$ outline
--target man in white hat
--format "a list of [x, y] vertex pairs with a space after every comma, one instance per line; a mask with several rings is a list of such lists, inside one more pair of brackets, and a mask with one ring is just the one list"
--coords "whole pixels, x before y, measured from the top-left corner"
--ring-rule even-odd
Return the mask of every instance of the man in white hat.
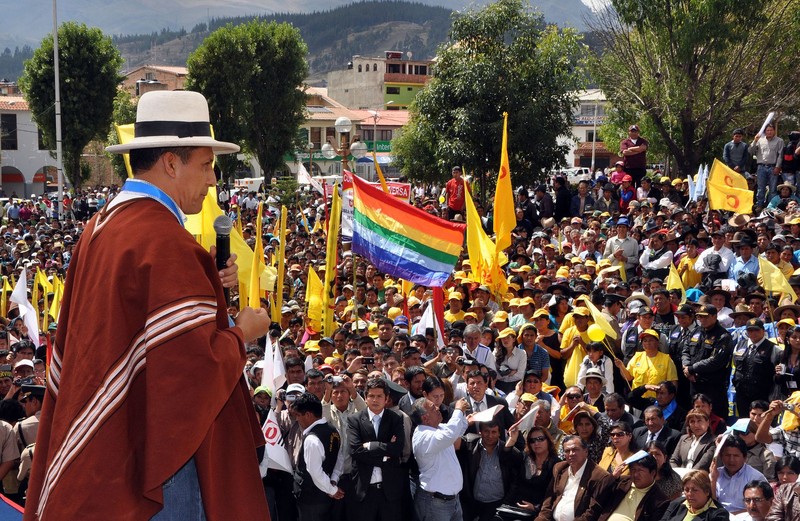
[[269, 515], [255, 455], [256, 447], [264, 443], [242, 372], [246, 359], [243, 344], [266, 334], [270, 323], [265, 311], [246, 308], [230, 324], [222, 287], [236, 284], [237, 272], [233, 257], [225, 270], [218, 271], [213, 257], [183, 228], [184, 214], [198, 213], [209, 188], [215, 185], [214, 154], [238, 152], [239, 146], [212, 139], [207, 102], [201, 94], [182, 90], [145, 93], [139, 101], [134, 140], [106, 149], [113, 153], [129, 153], [134, 178], [127, 181], [118, 196], [100, 209], [86, 227], [72, 257], [52, 359], [28, 493], [25, 520], [68, 519], [80, 515], [100, 519], [118, 519], [122, 511], [130, 519], [206, 519], [269, 520]]

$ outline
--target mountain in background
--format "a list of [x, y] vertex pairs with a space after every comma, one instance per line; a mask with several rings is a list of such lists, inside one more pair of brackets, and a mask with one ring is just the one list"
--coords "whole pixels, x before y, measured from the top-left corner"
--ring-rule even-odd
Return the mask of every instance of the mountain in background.
[[[168, 2], [160, 0], [60, 0], [59, 5], [59, 22], [72, 20], [99, 27], [107, 34], [115, 35], [114, 40], [126, 60], [125, 69], [130, 70], [142, 64], [184, 65], [188, 56], [212, 30], [230, 23], [243, 23], [255, 17], [291, 23], [300, 31], [309, 48], [309, 64], [312, 78], [321, 78], [327, 71], [344, 67], [353, 55], [380, 56], [386, 50], [410, 51], [416, 59], [432, 58], [439, 44], [446, 40], [451, 23], [452, 10], [485, 5], [489, 1], [451, 0], [427, 0], [422, 3], [392, 0], [370, 0], [354, 3], [336, 0], [226, 0], [221, 8], [219, 0], [175, 0]], [[21, 73], [21, 63], [28, 53], [24, 46], [37, 47], [42, 37], [52, 31], [52, 11], [43, 3], [15, 2], [3, 7], [4, 14], [0, 23], [0, 78], [16, 79]], [[548, 22], [585, 29], [584, 21], [592, 16], [592, 11], [580, 0], [531, 0]]]

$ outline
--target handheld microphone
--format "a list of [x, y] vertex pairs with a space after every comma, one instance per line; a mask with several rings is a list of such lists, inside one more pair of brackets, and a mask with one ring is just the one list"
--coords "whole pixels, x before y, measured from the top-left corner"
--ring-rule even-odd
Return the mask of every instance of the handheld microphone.
[[[230, 257], [230, 234], [233, 227], [233, 222], [228, 216], [224, 215], [217, 216], [213, 223], [213, 227], [216, 234], [216, 266], [218, 270], [223, 270], [226, 266], [227, 261]], [[230, 304], [230, 292], [229, 288], [223, 288], [226, 304], [228, 307]]]

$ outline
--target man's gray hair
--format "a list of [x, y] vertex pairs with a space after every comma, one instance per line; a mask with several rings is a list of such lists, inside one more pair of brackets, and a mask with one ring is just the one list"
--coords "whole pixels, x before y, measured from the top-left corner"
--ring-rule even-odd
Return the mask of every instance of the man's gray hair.
[[474, 324], [471, 324], [466, 326], [463, 332], [464, 337], [475, 334], [481, 335], [481, 329], [478, 325]]
[[533, 407], [539, 407], [540, 410], [545, 410], [549, 412], [551, 409], [551, 402], [552, 401], [548, 400], [538, 399], [533, 405]]
[[417, 399], [413, 402], [410, 416], [414, 424], [422, 424], [422, 418], [427, 412], [425, 404], [429, 399], [422, 397]]

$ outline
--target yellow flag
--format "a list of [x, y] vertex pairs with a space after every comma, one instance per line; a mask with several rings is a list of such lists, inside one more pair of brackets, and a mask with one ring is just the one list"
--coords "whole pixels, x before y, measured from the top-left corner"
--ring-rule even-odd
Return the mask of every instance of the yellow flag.
[[784, 293], [790, 295], [793, 303], [797, 300], [797, 296], [784, 274], [773, 264], [768, 260], [758, 257], [759, 267], [759, 279], [761, 279], [763, 288], [768, 292], [777, 293]]
[[711, 209], [725, 210], [741, 214], [747, 214], [751, 212], [753, 204], [753, 192], [749, 190], [746, 179], [740, 174], [736, 172], [720, 161], [715, 158], [707, 181], [709, 205]]
[[53, 299], [51, 303], [49, 311], [49, 315], [57, 322], [59, 317], [64, 288], [63, 283], [59, 277], [55, 276], [53, 280]]
[[[134, 139], [134, 124], [119, 125], [114, 124], [119, 140], [119, 144], [124, 144], [129, 142]], [[130, 162], [129, 153], [122, 154], [127, 173], [128, 178], [133, 178], [133, 174]]]
[[665, 282], [667, 290], [671, 290], [676, 289], [681, 291], [681, 304], [686, 303], [686, 290], [683, 285], [682, 280], [675, 267], [674, 264], [670, 263], [669, 274]]
[[378, 162], [376, 153], [373, 145], [372, 157], [373, 155], [373, 160], [377, 175], [381, 184], [382, 189], [385, 193], [389, 193], [389, 189], [384, 176], [381, 168]]
[[311, 234], [315, 234], [323, 230], [322, 221], [322, 219], [318, 218], [317, 218], [315, 222], [314, 226], [311, 231]]
[[302, 221], [301, 221], [303, 226], [306, 231], [306, 232], [310, 234], [311, 232], [308, 222], [307, 217], [304, 212], [300, 210]]
[[494, 202], [494, 221], [493, 226], [497, 250], [502, 251], [511, 246], [511, 233], [516, 226], [515, 205], [510, 174], [510, 168], [507, 148], [508, 134], [508, 113], [503, 112], [504, 119], [502, 141], [500, 168], [497, 181]]
[[277, 282], [275, 304], [275, 308], [273, 309], [272, 320], [279, 322], [281, 317], [280, 313], [283, 303], [283, 291], [285, 279], [285, 253], [286, 233], [287, 211], [286, 206], [281, 206], [280, 227], [278, 235], [279, 239], [279, 245], [277, 257]]
[[261, 293], [260, 276], [264, 268], [263, 261], [262, 227], [263, 201], [258, 204], [258, 212], [256, 221], [255, 242], [251, 267], [251, 273], [249, 281], [248, 306], [257, 309], [261, 306]]
[[241, 237], [243, 231], [242, 220], [240, 209], [240, 205], [237, 205], [236, 211], [236, 215], [235, 228]]
[[309, 266], [308, 271], [306, 293], [307, 314], [308, 324], [310, 328], [317, 332], [321, 331], [320, 327], [323, 319], [323, 284], [313, 267]]
[[10, 285], [7, 276], [2, 276], [2, 289], [0, 290], [2, 293], [2, 297], [0, 303], [0, 314], [4, 319], [7, 315], [7, 311], [8, 303], [7, 296], [13, 289]]
[[592, 303], [589, 297], [585, 295], [581, 295], [574, 300], [577, 302], [583, 301], [584, 303], [590, 311], [593, 320], [603, 331], [607, 336], [615, 340], [618, 338], [617, 334], [607, 319], [603, 316], [601, 311]]
[[33, 284], [31, 290], [31, 303], [33, 307], [35, 314], [37, 324], [41, 322], [40, 320], [39, 297], [39, 286], [36, 274], [33, 279]]
[[467, 240], [467, 248], [474, 281], [486, 285], [496, 297], [506, 294], [508, 286], [500, 262], [506, 259], [504, 254], [498, 253], [495, 245], [484, 231], [481, 222], [470, 193], [465, 187], [466, 217], [467, 228], [466, 232]]
[[327, 235], [325, 281], [323, 288], [324, 293], [322, 297], [323, 315], [323, 331], [327, 336], [332, 336], [334, 331], [334, 319], [335, 297], [334, 290], [337, 262], [337, 253], [338, 237], [341, 218], [341, 200], [339, 194], [338, 182], [333, 188], [332, 200], [329, 214]]

